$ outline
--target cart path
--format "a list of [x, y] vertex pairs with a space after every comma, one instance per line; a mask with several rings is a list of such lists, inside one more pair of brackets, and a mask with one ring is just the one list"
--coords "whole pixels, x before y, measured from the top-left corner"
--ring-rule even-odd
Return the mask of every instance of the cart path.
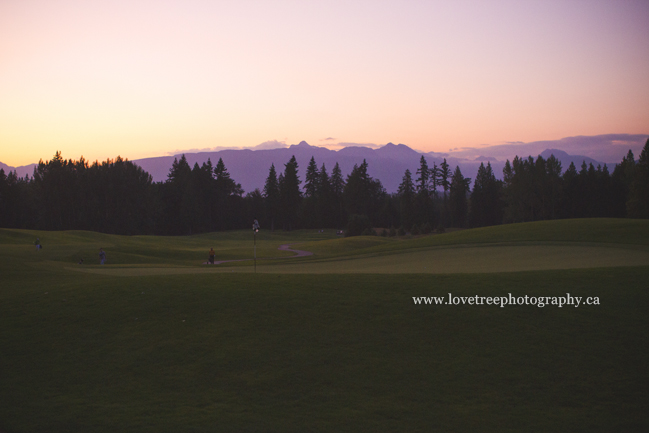
[[[258, 258], [258, 260], [268, 260], [281, 259], [302, 257], [309, 256], [313, 255], [313, 253], [308, 251], [293, 249], [289, 247], [293, 244], [283, 244], [278, 247], [278, 250], [284, 251], [288, 251], [296, 253], [296, 255], [288, 257], [266, 258]], [[234, 260], [227, 260], [215, 261], [213, 265], [218, 265], [224, 263], [232, 262], [251, 261], [255, 259], [236, 259]], [[204, 265], [210, 264], [207, 262], [203, 262]]]

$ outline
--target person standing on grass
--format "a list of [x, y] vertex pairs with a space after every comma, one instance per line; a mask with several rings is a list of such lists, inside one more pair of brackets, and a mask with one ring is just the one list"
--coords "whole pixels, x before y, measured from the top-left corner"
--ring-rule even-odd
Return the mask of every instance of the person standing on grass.
[[100, 265], [104, 265], [105, 263], [106, 258], [106, 254], [101, 247], [99, 250], [99, 255]]
[[215, 252], [212, 247], [209, 252], [209, 263], [213, 265], [214, 265], [215, 256]]
[[38, 237], [34, 243], [35, 246], [37, 251], [41, 249], [41, 244], [39, 239]]

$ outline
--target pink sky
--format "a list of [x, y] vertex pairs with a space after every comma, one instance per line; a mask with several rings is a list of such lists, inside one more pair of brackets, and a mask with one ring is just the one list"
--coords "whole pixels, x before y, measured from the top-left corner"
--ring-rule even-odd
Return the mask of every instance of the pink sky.
[[402, 143], [423, 151], [446, 151], [450, 148], [520, 141], [554, 140], [569, 136], [617, 133], [640, 134], [649, 132], [649, 1], [329, 1], [325, 2], [141, 1], [0, 1], [0, 161], [15, 166], [50, 158], [59, 149], [68, 158], [104, 159], [121, 155], [133, 159], [166, 154], [174, 150], [223, 146], [250, 147], [275, 139], [290, 144], [305, 140], [313, 145], [332, 146], [339, 142]]

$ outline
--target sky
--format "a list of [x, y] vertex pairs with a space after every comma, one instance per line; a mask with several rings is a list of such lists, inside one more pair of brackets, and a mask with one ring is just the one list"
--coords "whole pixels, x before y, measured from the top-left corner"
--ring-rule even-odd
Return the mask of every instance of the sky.
[[0, 0], [0, 161], [14, 167], [48, 159], [59, 149], [65, 158], [103, 160], [119, 155], [133, 159], [175, 153], [180, 150], [283, 145], [304, 142], [334, 149], [345, 143], [402, 143], [421, 151], [445, 152], [450, 149], [560, 139], [573, 136], [649, 133], [649, 4], [646, 0], [442, 1], [148, 1]]

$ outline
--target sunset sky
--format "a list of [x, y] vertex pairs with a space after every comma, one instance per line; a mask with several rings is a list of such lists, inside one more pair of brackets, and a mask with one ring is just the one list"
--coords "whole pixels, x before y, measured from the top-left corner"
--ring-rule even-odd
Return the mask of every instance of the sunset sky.
[[649, 2], [645, 0], [587, 1], [256, 1], [140, 1], [0, 0], [0, 161], [15, 167], [51, 157], [57, 149], [67, 158], [104, 159], [120, 155], [133, 159], [184, 150], [223, 147], [251, 147], [274, 140], [291, 145], [302, 141], [335, 149], [339, 143], [403, 143], [421, 151], [447, 151], [451, 148], [558, 139], [571, 136], [617, 133], [638, 134], [649, 133]]

